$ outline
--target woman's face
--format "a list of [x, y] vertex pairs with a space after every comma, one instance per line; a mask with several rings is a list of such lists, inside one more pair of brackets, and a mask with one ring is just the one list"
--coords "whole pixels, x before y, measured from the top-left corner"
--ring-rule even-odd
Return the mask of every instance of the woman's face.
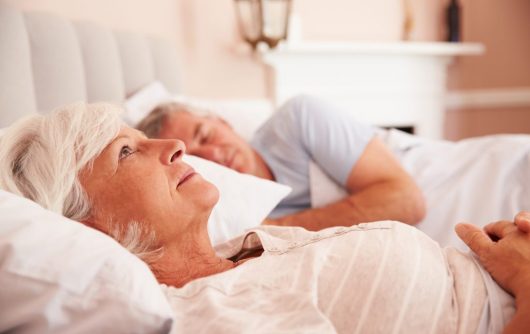
[[181, 160], [186, 148], [180, 140], [162, 140], [148, 139], [139, 131], [124, 126], [119, 134], [103, 151], [95, 160], [91, 171], [87, 168], [81, 171], [80, 180], [92, 204], [93, 212], [88, 222], [106, 233], [109, 220], [122, 226], [133, 220], [140, 222], [155, 232], [160, 243], [166, 246], [178, 240], [192, 230], [205, 229], [208, 217], [219, 196], [216, 187], [206, 181], [189, 166]]

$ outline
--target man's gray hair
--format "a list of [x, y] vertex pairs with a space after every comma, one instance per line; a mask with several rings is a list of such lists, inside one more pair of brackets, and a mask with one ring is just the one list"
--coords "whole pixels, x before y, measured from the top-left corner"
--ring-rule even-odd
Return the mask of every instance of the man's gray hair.
[[[91, 168], [94, 160], [118, 134], [123, 124], [120, 118], [121, 108], [110, 104], [95, 104], [77, 103], [59, 109], [48, 115], [32, 115], [20, 120], [6, 130], [0, 141], [0, 188], [15, 194], [31, 199], [43, 207], [77, 221], [82, 222], [90, 217], [92, 206], [79, 180], [79, 172], [86, 167]], [[150, 250], [154, 241], [152, 236], [144, 237], [144, 227], [137, 222], [132, 222], [121, 228], [109, 220], [108, 233], [130, 251], [148, 263], [154, 259]]]
[[157, 106], [144, 118], [136, 125], [136, 129], [141, 130], [148, 138], [158, 138], [162, 130], [168, 115], [175, 112], [188, 112], [198, 116], [209, 117], [213, 115], [208, 110], [177, 102], [166, 102]]

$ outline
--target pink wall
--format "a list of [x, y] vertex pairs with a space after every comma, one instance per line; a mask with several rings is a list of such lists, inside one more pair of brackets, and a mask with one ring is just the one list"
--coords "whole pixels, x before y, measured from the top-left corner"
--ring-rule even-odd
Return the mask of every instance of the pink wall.
[[4, 3], [16, 8], [26, 10], [37, 10], [56, 13], [63, 17], [78, 20], [88, 20], [98, 22], [108, 27], [152, 34], [163, 36], [168, 39], [177, 41], [178, 37], [181, 33], [180, 16], [178, 12], [177, 2], [173, 0], [156, 0], [156, 6], [152, 5], [153, 1], [145, 0], [113, 0], [111, 1], [103, 0], [0, 0]]
[[185, 89], [188, 94], [198, 96], [219, 98], [246, 97], [265, 97], [267, 92], [266, 79], [266, 68], [256, 59], [252, 57], [251, 51], [244, 42], [240, 39], [236, 24], [235, 10], [233, 6], [233, 0], [177, 0], [179, 4], [179, 11], [181, 16], [183, 48], [183, 53], [186, 63], [184, 74]]
[[[525, 88], [530, 92], [530, 0], [507, 0], [503, 1], [491, 0], [474, 1], [470, 0], [461, 0], [463, 8], [463, 33], [464, 39], [483, 43], [487, 49], [485, 55], [478, 57], [465, 57], [458, 59], [450, 69], [449, 76], [449, 88], [453, 91], [461, 91], [486, 89], [495, 91], [496, 89]], [[498, 133], [530, 133], [530, 102], [523, 106], [513, 107], [508, 104], [504, 107], [495, 106], [490, 108], [486, 107], [478, 108], [471, 106], [448, 111], [445, 124], [447, 139], [458, 139], [480, 135]]]
[[371, 41], [375, 40], [382, 41], [393, 41], [402, 39], [402, 32], [406, 3], [408, 3], [413, 19], [412, 31], [409, 37], [412, 40], [437, 40], [440, 33], [440, 11], [441, 5], [438, 1], [428, 0], [331, 0], [327, 1], [315, 0], [294, 0], [294, 12], [301, 16], [303, 23], [303, 38], [309, 40], [322, 40]]
[[333, 0], [329, 1], [313, 0], [294, 1], [294, 13], [300, 17], [302, 25], [302, 36], [304, 40], [317, 40], [321, 41], [332, 40], [397, 40], [401, 38], [401, 30], [403, 15], [401, 1], [373, 0], [368, 2], [363, 0]]
[[449, 110], [446, 115], [445, 130], [445, 135], [447, 139], [455, 140], [465, 138], [491, 134], [508, 133], [530, 133], [530, 108], [526, 107], [505, 107], [503, 108], [469, 109], [459, 110]]
[[458, 60], [451, 70], [450, 89], [464, 89], [514, 87], [530, 86], [530, 0], [483, 0], [479, 1], [469, 0], [461, 0], [463, 8], [463, 32], [464, 40], [482, 42], [486, 47], [486, 54], [480, 57], [464, 57]]

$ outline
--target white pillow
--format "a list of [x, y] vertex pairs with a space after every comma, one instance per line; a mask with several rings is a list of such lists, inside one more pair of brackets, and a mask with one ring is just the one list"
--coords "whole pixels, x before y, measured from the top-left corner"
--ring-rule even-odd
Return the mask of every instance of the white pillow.
[[208, 228], [209, 235], [213, 245], [221, 243], [241, 234], [247, 229], [257, 226], [263, 221], [277, 204], [291, 191], [290, 187], [271, 181], [263, 179], [250, 175], [240, 173], [218, 164], [195, 156], [186, 155], [183, 160], [190, 165], [207, 180], [216, 185], [220, 193], [220, 198], [209, 219]]
[[0, 332], [49, 333], [156, 333], [169, 332], [172, 322], [172, 312], [153, 274], [143, 262], [131, 254], [112, 239], [104, 234], [44, 209], [33, 202], [0, 189]]
[[183, 103], [195, 108], [204, 109], [226, 120], [233, 128], [237, 133], [241, 135], [244, 139], [249, 140], [257, 129], [273, 114], [273, 107], [270, 101], [263, 99], [230, 99], [217, 100], [196, 98], [180, 95], [174, 96], [169, 93], [162, 83], [156, 81], [143, 88], [127, 99], [124, 105], [125, 111], [123, 118], [130, 126], [134, 126], [159, 104], [172, 101]]

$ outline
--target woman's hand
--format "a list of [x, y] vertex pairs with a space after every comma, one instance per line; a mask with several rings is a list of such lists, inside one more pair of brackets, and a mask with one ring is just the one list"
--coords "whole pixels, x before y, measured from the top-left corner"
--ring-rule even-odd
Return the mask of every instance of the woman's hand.
[[514, 296], [524, 298], [530, 297], [530, 213], [526, 212], [521, 212], [515, 217], [514, 222], [506, 221], [501, 221], [484, 226], [484, 232], [477, 227], [469, 224], [458, 224], [456, 227], [456, 232], [461, 239], [476, 253], [480, 261], [485, 268], [500, 285]]
[[530, 212], [525, 212], [523, 211], [516, 215], [514, 221], [515, 224], [521, 232], [529, 233], [530, 231]]
[[516, 313], [504, 329], [503, 334], [514, 334], [527, 333], [530, 325], [530, 212], [522, 212], [515, 216], [514, 223], [507, 221], [501, 221], [485, 226], [484, 231], [475, 226], [468, 224], [457, 224], [456, 233], [478, 256], [481, 263], [497, 282], [502, 287], [516, 297]]

